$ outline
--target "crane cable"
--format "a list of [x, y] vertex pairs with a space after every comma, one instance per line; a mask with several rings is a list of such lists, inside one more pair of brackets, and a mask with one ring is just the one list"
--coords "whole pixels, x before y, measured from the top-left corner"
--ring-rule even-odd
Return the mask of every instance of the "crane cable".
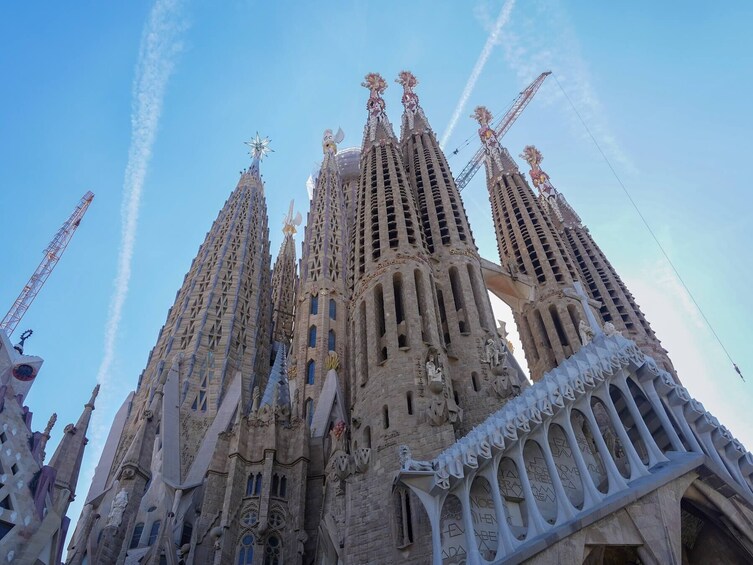
[[685, 282], [643, 214], [642, 213], [605, 153], [594, 136], [574, 104], [560, 83], [555, 74], [552, 74], [552, 76], [596, 147], [603, 158], [620, 186], [645, 226], [674, 273], [700, 314], [716, 340], [733, 366], [734, 370], [745, 383], [744, 377], [740, 369], [733, 359], [699, 304], [688, 287]]

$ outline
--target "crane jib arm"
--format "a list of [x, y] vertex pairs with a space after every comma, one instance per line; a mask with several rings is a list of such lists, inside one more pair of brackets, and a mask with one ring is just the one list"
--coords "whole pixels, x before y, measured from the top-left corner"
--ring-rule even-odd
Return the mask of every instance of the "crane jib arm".
[[[517, 119], [533, 97], [551, 71], [546, 71], [540, 75], [524, 90], [519, 95], [505, 114], [494, 128], [498, 139], [502, 138]], [[466, 165], [458, 176], [456, 182], [458, 189], [461, 190], [469, 183], [471, 179], [479, 169], [484, 156], [484, 149], [482, 146], [474, 155], [470, 162]]]

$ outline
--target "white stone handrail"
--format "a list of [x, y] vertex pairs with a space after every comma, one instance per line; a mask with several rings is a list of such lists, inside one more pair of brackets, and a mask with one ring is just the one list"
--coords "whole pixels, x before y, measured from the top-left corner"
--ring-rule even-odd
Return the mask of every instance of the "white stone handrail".
[[[634, 486], [647, 484], [668, 468], [704, 464], [740, 495], [753, 504], [753, 456], [696, 400], [632, 342], [620, 335], [599, 334], [588, 344], [431, 461], [404, 460], [396, 481], [413, 490], [428, 513], [432, 529], [433, 563], [440, 564], [455, 551], [466, 554], [467, 564], [495, 563], [535, 553], [537, 542], [548, 532], [594, 513], [608, 498], [611, 502]], [[478, 508], [479, 498], [485, 499], [487, 511]], [[487, 518], [479, 527], [479, 516]]]

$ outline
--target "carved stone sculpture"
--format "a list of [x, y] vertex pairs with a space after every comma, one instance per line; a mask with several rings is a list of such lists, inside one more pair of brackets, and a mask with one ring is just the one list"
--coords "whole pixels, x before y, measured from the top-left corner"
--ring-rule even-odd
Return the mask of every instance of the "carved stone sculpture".
[[128, 503], [128, 495], [127, 490], [123, 489], [118, 492], [113, 501], [111, 507], [106, 523], [106, 527], [119, 527], [122, 521], [124, 511]]
[[594, 332], [592, 328], [585, 322], [582, 319], [579, 324], [579, 332], [581, 341], [583, 345], [587, 344], [592, 340], [594, 336]]
[[415, 460], [412, 457], [410, 449], [407, 445], [400, 445], [398, 449], [401, 468], [404, 471], [433, 471], [435, 470], [432, 462]]

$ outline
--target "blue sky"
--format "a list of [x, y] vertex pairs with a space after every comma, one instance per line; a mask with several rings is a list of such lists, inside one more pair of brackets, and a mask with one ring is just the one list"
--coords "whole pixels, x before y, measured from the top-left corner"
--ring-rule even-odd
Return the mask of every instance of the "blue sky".
[[[630, 288], [672, 357], [685, 386], [749, 447], [753, 447], [753, 354], [750, 349], [753, 273], [749, 243], [753, 233], [746, 168], [752, 148], [753, 114], [748, 107], [753, 77], [752, 3], [732, 2], [711, 9], [700, 1], [674, 5], [653, 2], [593, 3], [545, 0], [514, 3], [446, 149], [451, 150], [476, 133], [469, 113], [480, 103], [499, 113], [542, 70], [552, 70], [577, 107], [749, 382], [739, 380], [552, 78], [503, 140], [514, 156], [532, 142], [544, 153], [543, 167], [573, 205]], [[289, 2], [157, 0], [166, 11], [165, 24], [150, 37], [164, 66], [145, 95], [162, 110], [146, 122], [155, 138], [145, 165], [128, 289], [92, 431], [82, 483], [87, 481], [115, 409], [135, 383], [193, 256], [248, 159], [243, 142], [259, 132], [272, 138], [274, 153], [261, 165], [267, 188], [273, 256], [279, 249], [281, 220], [292, 197], [306, 214], [306, 179], [320, 158], [322, 130], [341, 126], [347, 135], [342, 147], [360, 144], [368, 92], [359, 85], [367, 71], [379, 71], [388, 79], [387, 110], [394, 124], [400, 124], [400, 87], [392, 82], [402, 68], [411, 69], [421, 81], [416, 91], [438, 136], [444, 131], [503, 4], [502, 0], [469, 2]], [[131, 188], [125, 176], [132, 142], [135, 85], [145, 66], [136, 67], [153, 3], [137, 0], [128, 3], [6, 4], [0, 26], [4, 42], [0, 57], [5, 86], [0, 93], [0, 201], [4, 217], [0, 309], [9, 307], [41, 258], [43, 249], [86, 189], [97, 196], [64, 257], [18, 329], [35, 329], [26, 351], [45, 357], [45, 365], [28, 399], [40, 429], [54, 410], [60, 415], [51, 442], [55, 446], [65, 424], [76, 419], [94, 384], [105, 353], [105, 332], [122, 246], [121, 204]], [[498, 257], [482, 173], [463, 192], [480, 252], [491, 259]], [[457, 174], [472, 153], [470, 149], [449, 161]], [[77, 503], [81, 503], [89, 485], [80, 484]]]

